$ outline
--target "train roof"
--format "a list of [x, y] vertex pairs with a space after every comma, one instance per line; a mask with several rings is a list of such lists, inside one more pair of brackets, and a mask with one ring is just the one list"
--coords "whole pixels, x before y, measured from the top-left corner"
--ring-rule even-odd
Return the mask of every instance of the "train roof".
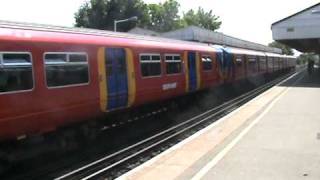
[[231, 53], [238, 54], [254, 55], [259, 56], [265, 56], [266, 54], [264, 52], [251, 50], [244, 49], [238, 48], [228, 47], [225, 49]]
[[272, 57], [284, 57], [284, 55], [277, 54], [273, 53], [265, 53], [267, 56]]
[[[223, 51], [224, 50], [230, 53], [237, 54], [239, 54], [254, 55], [259, 56], [266, 56], [266, 53], [261, 51], [250, 50], [246, 49], [231, 47], [226, 47], [219, 45], [212, 45], [212, 47], [216, 48], [220, 51]], [[275, 54], [273, 53], [268, 53], [271, 54]]]
[[185, 49], [205, 51], [216, 51], [216, 49], [212, 48], [207, 44], [187, 41], [177, 40], [165, 38], [149, 36], [145, 36], [126, 33], [113, 32], [104, 30], [91, 29], [83, 28], [76, 28], [56, 26], [39, 24], [27, 23], [23, 23], [7, 21], [0, 21], [0, 39], [11, 40], [33, 41], [38, 42], [53, 42], [85, 44], [94, 44], [99, 45], [114, 44], [115, 46], [132, 45], [144, 47], [148, 45], [149, 47], [160, 48]]
[[292, 59], [296, 59], [297, 57], [296, 56], [288, 55], [283, 55], [283, 57]]
[[230, 53], [239, 54], [253, 55], [260, 56], [278, 57], [288, 58], [292, 59], [296, 59], [296, 57], [294, 56], [287, 55], [275, 54], [277, 53], [264, 52], [252, 50], [238, 48], [230, 47], [226, 47], [219, 45], [210, 45], [218, 50], [216, 51], [218, 52], [222, 52], [224, 50]]

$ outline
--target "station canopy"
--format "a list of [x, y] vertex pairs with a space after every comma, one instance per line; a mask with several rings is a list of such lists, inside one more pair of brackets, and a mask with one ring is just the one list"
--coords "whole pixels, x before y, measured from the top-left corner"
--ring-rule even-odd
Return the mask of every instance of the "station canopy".
[[271, 30], [272, 28], [273, 39], [284, 44], [285, 44], [302, 52], [311, 52], [320, 53], [320, 3], [312, 6], [288, 17], [274, 23], [272, 25]]
[[218, 32], [213, 31], [199, 27], [195, 26], [189, 26], [184, 28], [172, 31], [161, 33], [154, 32], [140, 28], [135, 28], [129, 31], [129, 33], [147, 35], [158, 36], [166, 38], [175, 39], [186, 41], [201, 42], [201, 43], [221, 45], [222, 46], [234, 47], [238, 48], [247, 49], [258, 51], [274, 53], [281, 54], [283, 50], [276, 48], [270, 47], [260, 44], [253, 42], [248, 41], [237, 38]]
[[161, 34], [162, 37], [170, 38], [188, 41], [193, 41], [211, 44], [215, 44], [225, 46], [240, 48], [253, 50], [258, 51], [268, 52], [281, 54], [282, 50], [280, 49], [267, 46], [253, 42], [248, 41], [244, 40], [224, 34], [220, 32], [217, 32], [195, 26], [190, 26], [188, 27], [164, 33]]

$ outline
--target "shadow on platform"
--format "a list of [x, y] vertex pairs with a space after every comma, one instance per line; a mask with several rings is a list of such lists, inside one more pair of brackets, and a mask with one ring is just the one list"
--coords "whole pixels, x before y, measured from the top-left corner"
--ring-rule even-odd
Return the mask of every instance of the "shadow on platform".
[[[305, 70], [299, 75], [280, 85], [280, 86], [293, 87], [299, 87], [316, 88], [320, 88], [320, 69], [316, 69], [312, 75], [308, 74], [307, 70]], [[293, 83], [293, 82], [302, 77], [297, 83]]]

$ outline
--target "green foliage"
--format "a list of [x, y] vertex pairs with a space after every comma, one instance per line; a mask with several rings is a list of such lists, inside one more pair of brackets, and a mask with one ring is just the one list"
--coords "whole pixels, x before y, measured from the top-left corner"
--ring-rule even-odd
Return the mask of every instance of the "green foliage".
[[184, 14], [182, 18], [179, 15], [179, 10], [180, 4], [175, 0], [168, 0], [163, 3], [155, 4], [146, 4], [141, 0], [90, 0], [81, 6], [75, 16], [76, 23], [75, 26], [80, 27], [94, 28], [98, 29], [113, 30], [113, 24], [115, 20], [125, 19], [134, 16], [138, 16], [138, 22], [131, 22], [121, 23], [117, 25], [118, 31], [127, 31], [137, 26], [160, 32], [165, 32], [192, 25], [199, 26], [207, 29], [214, 30], [218, 29], [221, 24], [218, 17], [212, 14], [212, 11], [206, 12], [201, 8], [199, 7], [197, 13], [191, 10]]
[[177, 1], [173, 0], [167, 0], [165, 3], [153, 4], [148, 5], [148, 6], [150, 21], [145, 27], [151, 30], [154, 30], [160, 32], [164, 32], [173, 30], [181, 27], [180, 24], [180, 18], [178, 14], [180, 5]]
[[[75, 15], [76, 24], [74, 25], [77, 27], [83, 27], [99, 29], [112, 30], [114, 25], [114, 20], [125, 19], [134, 16], [138, 16], [138, 23], [143, 24], [149, 22], [149, 18], [147, 9], [147, 5], [141, 0], [91, 0], [83, 4]], [[137, 22], [127, 22], [116, 25], [119, 31], [126, 31], [134, 27]]]
[[268, 45], [269, 47], [273, 47], [278, 48], [282, 50], [282, 54], [290, 55], [294, 55], [293, 49], [288, 46], [278, 42], [275, 41], [273, 42]]
[[307, 62], [311, 60], [315, 61], [317, 60], [317, 56], [313, 53], [304, 53], [300, 55], [297, 60], [297, 64], [302, 64], [300, 65], [304, 64], [309, 63]]
[[196, 12], [193, 10], [192, 9], [185, 13], [183, 19], [185, 22], [185, 26], [189, 26], [192, 25], [197, 26], [214, 31], [220, 28], [222, 22], [220, 20], [219, 22], [219, 17], [212, 14], [212, 10], [208, 11], [210, 12], [205, 12], [203, 8], [199, 7], [197, 12]]

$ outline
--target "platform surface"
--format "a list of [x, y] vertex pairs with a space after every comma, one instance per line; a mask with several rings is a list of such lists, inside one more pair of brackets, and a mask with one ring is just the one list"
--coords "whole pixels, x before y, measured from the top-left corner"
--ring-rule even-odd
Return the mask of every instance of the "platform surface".
[[192, 179], [243, 180], [263, 180], [267, 179], [284, 180], [288, 179], [293, 180], [297, 179], [320, 180], [320, 75], [316, 74], [309, 77], [305, 71], [296, 76], [293, 80], [273, 88], [222, 119], [218, 122], [210, 126], [189, 138], [137, 168], [120, 177], [119, 179]]

